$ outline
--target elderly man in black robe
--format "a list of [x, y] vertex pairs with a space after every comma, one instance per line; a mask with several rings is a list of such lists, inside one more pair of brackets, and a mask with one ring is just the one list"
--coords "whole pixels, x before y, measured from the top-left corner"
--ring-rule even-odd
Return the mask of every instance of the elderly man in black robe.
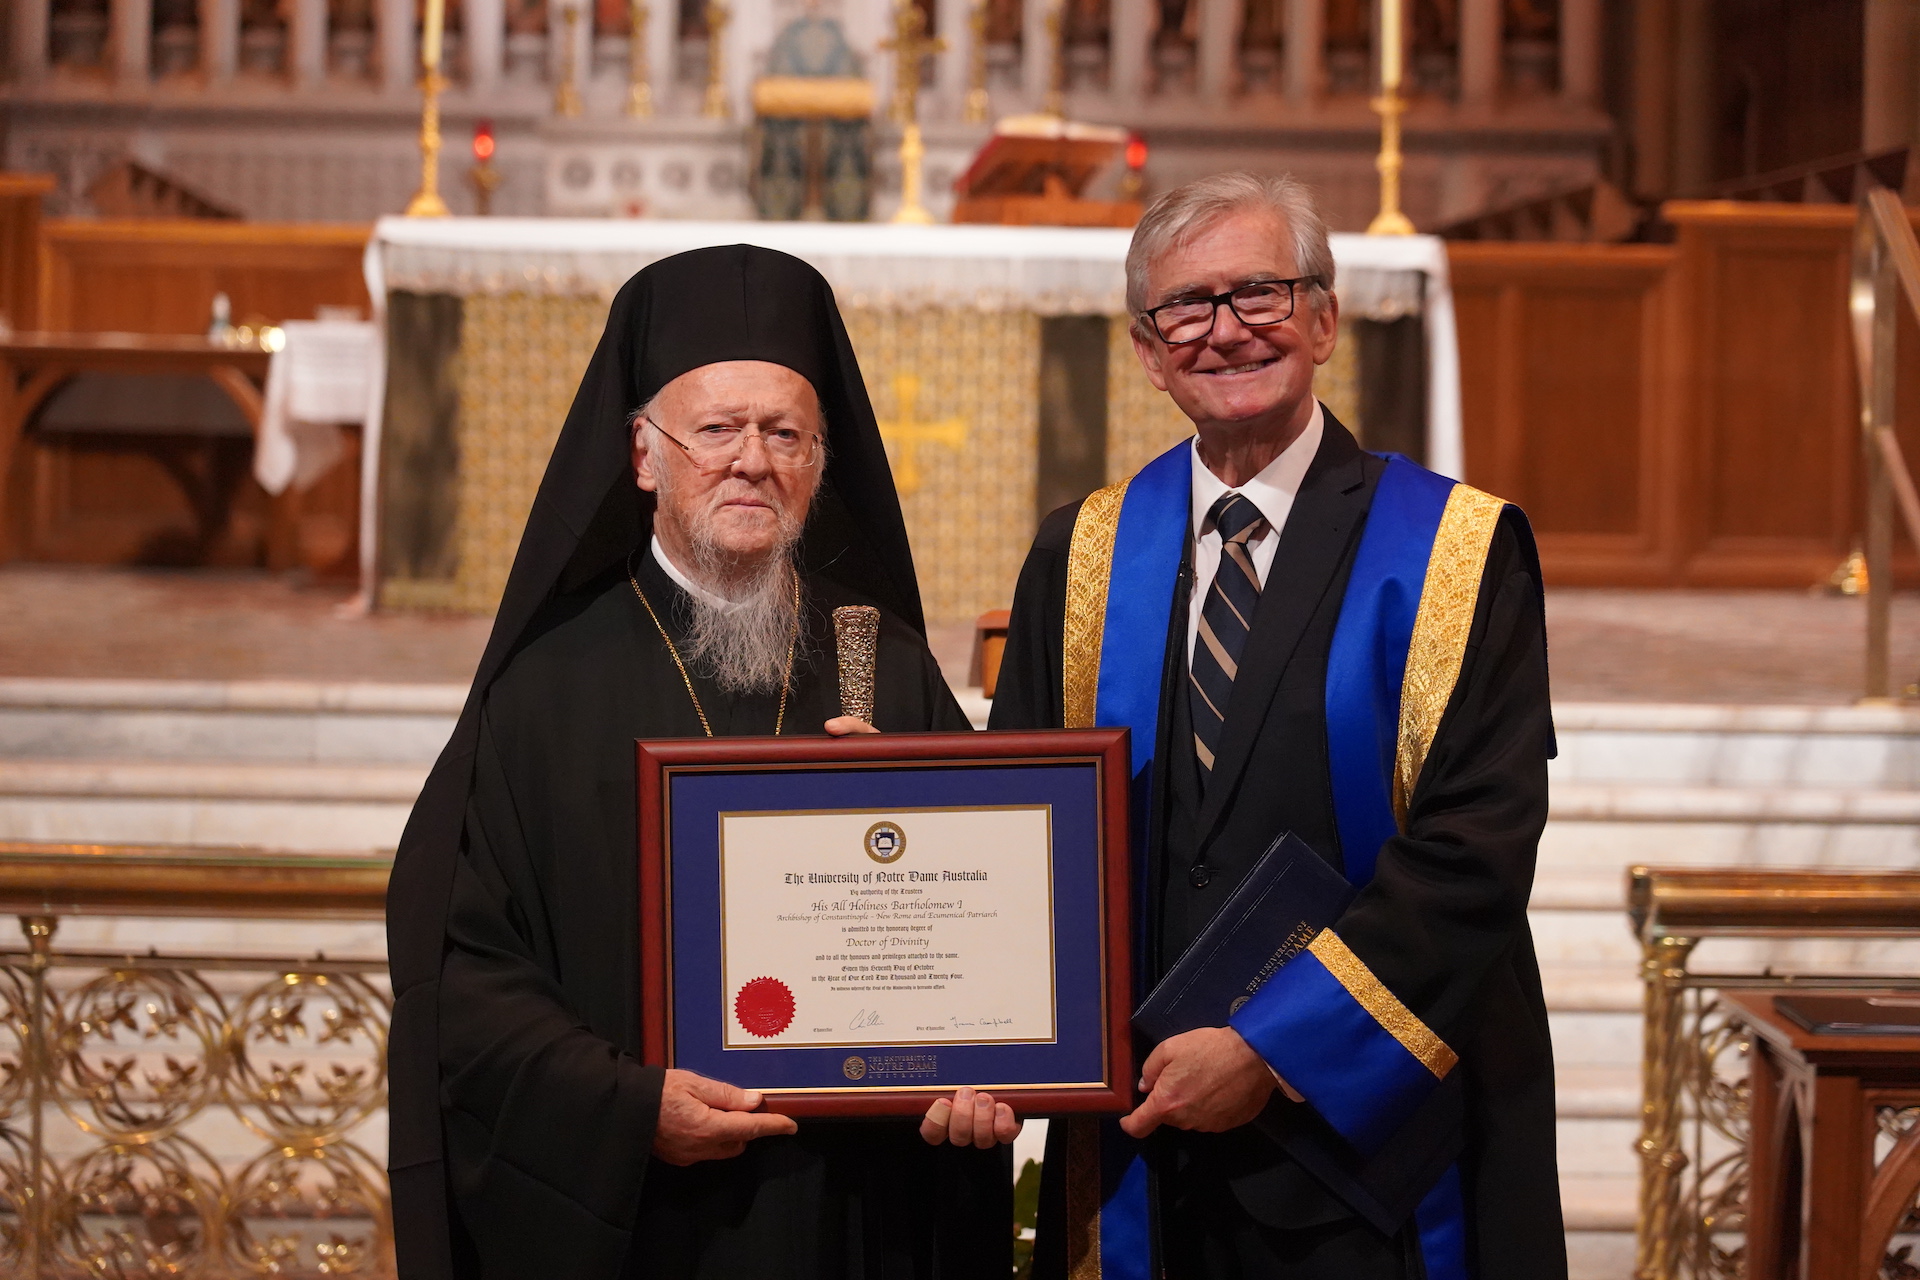
[[[620, 293], [543, 480], [469, 704], [407, 827], [388, 900], [395, 988], [391, 1153], [397, 1249], [404, 1277], [420, 1277], [982, 1277], [1010, 1271], [1010, 1176], [1002, 1143], [1018, 1128], [1006, 1107], [972, 1091], [936, 1104], [919, 1128], [943, 1142], [924, 1144], [911, 1122], [803, 1122], [764, 1113], [754, 1092], [639, 1061], [635, 738], [967, 729], [968, 725], [922, 640], [919, 598], [897, 498], [858, 369], [828, 286], [812, 268], [783, 254], [737, 245], [682, 254], [641, 271]], [[873, 724], [842, 718], [830, 614], [848, 603], [881, 610]]]

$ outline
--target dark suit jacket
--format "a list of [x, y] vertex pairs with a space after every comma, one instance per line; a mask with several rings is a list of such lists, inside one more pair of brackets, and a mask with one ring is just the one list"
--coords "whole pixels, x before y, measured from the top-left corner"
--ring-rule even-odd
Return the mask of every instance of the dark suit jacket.
[[[1552, 1059], [1544, 1002], [1525, 911], [1547, 806], [1546, 765], [1552, 742], [1538, 564], [1523, 522], [1503, 519], [1490, 551], [1462, 672], [1410, 804], [1406, 830], [1380, 850], [1374, 877], [1335, 929], [1384, 985], [1459, 1055], [1464, 1099], [1462, 1170], [1475, 1277], [1536, 1280], [1565, 1274], [1564, 1242], [1555, 1163]], [[1178, 589], [1168, 622], [1141, 942], [1148, 980], [1165, 972], [1276, 835], [1291, 830], [1336, 867], [1344, 865], [1333, 812], [1324, 705], [1328, 653], [1351, 565], [1385, 461], [1367, 453], [1329, 413], [1323, 438], [1280, 536], [1227, 711], [1212, 779], [1201, 792], [1185, 704], [1187, 595]], [[1254, 1127], [1219, 1135], [1170, 1133], [1153, 1157], [1162, 1174], [1163, 1208], [1191, 1195], [1230, 1196], [1247, 1216], [1272, 1227], [1302, 1227], [1346, 1217], [1351, 1211]], [[1046, 518], [1021, 574], [992, 719], [994, 728], [1058, 727], [1062, 722], [1062, 647], [1067, 559], [1077, 503]], [[1198, 861], [1213, 870], [1204, 888], [1194, 889], [1187, 872]]]

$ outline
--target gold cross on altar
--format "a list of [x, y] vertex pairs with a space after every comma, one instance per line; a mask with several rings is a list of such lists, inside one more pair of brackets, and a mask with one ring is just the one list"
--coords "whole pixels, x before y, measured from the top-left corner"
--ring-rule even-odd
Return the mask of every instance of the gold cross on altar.
[[897, 418], [877, 423], [884, 442], [896, 447], [897, 463], [894, 471], [896, 488], [903, 497], [921, 488], [922, 478], [917, 455], [918, 445], [925, 443], [935, 443], [958, 449], [966, 442], [967, 420], [958, 417], [929, 421], [918, 420], [916, 413], [917, 400], [921, 384], [918, 375], [903, 372], [892, 379]]
[[925, 12], [912, 0], [901, 0], [895, 13], [895, 36], [880, 43], [880, 49], [894, 51], [896, 64], [892, 116], [899, 123], [912, 123], [917, 117], [917, 97], [921, 87], [922, 59], [946, 50], [947, 40], [939, 37], [928, 37], [925, 33], [927, 21]]

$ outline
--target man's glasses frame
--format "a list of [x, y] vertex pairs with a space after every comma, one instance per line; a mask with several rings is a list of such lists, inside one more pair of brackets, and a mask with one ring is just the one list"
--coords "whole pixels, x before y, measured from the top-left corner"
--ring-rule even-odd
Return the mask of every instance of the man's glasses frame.
[[[1176, 298], [1140, 313], [1163, 343], [1169, 346], [1191, 345], [1209, 338], [1217, 321], [1218, 308], [1225, 303], [1241, 323], [1249, 328], [1263, 328], [1285, 323], [1291, 319], [1297, 307], [1297, 294], [1300, 286], [1318, 284], [1317, 276], [1284, 279], [1251, 281], [1225, 292], [1205, 297], [1185, 296]], [[1160, 313], [1178, 306], [1192, 306], [1202, 303], [1210, 304], [1211, 309], [1205, 329], [1193, 338], [1170, 339], [1161, 328]], [[1236, 296], [1258, 289], [1273, 289], [1286, 286], [1287, 300], [1285, 313], [1276, 319], [1256, 322], [1248, 319], [1235, 300]]]
[[649, 416], [642, 415], [641, 420], [654, 428], [658, 435], [672, 442], [683, 452], [694, 467], [704, 473], [716, 472], [732, 465], [744, 452], [750, 429], [753, 437], [761, 440], [763, 449], [767, 449], [769, 462], [775, 469], [793, 471], [806, 470], [819, 464], [824, 456], [824, 438], [818, 433], [797, 428], [783, 428], [796, 431], [810, 439], [811, 446], [804, 461], [782, 462], [767, 445], [764, 430], [757, 425], [727, 429], [732, 433], [734, 442], [731, 452], [724, 458], [711, 462], [702, 462], [692, 447], [667, 430]]

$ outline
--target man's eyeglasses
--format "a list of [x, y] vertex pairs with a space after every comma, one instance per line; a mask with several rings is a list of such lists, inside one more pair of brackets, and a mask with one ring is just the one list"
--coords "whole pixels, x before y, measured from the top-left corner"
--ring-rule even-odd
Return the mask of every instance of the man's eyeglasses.
[[661, 436], [678, 446], [698, 469], [709, 472], [724, 469], [740, 457], [750, 436], [760, 441], [773, 468], [784, 470], [803, 470], [816, 465], [823, 454], [823, 443], [819, 434], [794, 427], [779, 426], [768, 428], [709, 424], [693, 429], [690, 440], [683, 441], [649, 418], [643, 418]]
[[1294, 312], [1296, 287], [1314, 283], [1314, 276], [1300, 278], [1254, 282], [1211, 297], [1184, 297], [1175, 299], [1142, 313], [1165, 344], [1184, 345], [1205, 340], [1213, 330], [1219, 305], [1226, 304], [1242, 324], [1251, 328], [1267, 327], [1287, 321]]

